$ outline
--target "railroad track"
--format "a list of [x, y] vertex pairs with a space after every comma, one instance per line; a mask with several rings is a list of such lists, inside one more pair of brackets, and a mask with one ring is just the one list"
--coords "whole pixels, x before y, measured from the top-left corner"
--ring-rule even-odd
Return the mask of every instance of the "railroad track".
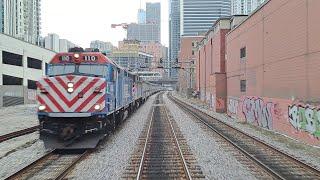
[[73, 151], [72, 153], [68, 152], [63, 152], [55, 150], [48, 153], [32, 163], [14, 174], [7, 178], [7, 180], [16, 179], [22, 180], [27, 179], [41, 179], [60, 180], [64, 178], [73, 168], [76, 164], [82, 160], [89, 152], [88, 150], [83, 150], [76, 152]]
[[177, 126], [168, 113], [167, 110], [162, 101], [162, 94], [160, 94], [155, 101], [149, 122], [143, 131], [140, 141], [139, 147], [137, 152], [133, 154], [130, 165], [126, 170], [125, 176], [122, 178], [129, 179], [194, 179], [199, 179], [204, 178], [200, 167], [196, 165], [196, 160], [193, 156], [186, 142]]
[[262, 169], [268, 173], [275, 179], [320, 179], [320, 171], [313, 167], [282, 151], [276, 148], [271, 146], [260, 140], [245, 133], [240, 130], [225, 123], [216, 119], [205, 113], [175, 98], [171, 95], [169, 95], [169, 99], [170, 99], [174, 102], [182, 109], [186, 112], [194, 117], [210, 129], [227, 141], [251, 160], [258, 166]]
[[28, 134], [35, 132], [39, 130], [39, 125], [37, 126], [35, 126], [21, 130], [10, 133], [0, 136], [0, 143], [14, 138]]

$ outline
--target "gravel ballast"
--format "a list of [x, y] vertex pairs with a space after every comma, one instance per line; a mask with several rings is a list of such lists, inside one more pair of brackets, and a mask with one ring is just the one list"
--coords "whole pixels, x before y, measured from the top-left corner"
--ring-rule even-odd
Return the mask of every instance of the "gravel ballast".
[[172, 94], [177, 98], [198, 109], [210, 115], [215, 118], [224, 122], [241, 130], [246, 133], [263, 141], [297, 158], [302, 161], [307, 163], [315, 167], [320, 170], [320, 147], [308, 145], [282, 134], [255, 126], [249, 124], [237, 122], [237, 120], [230, 117], [225, 114], [218, 113], [212, 112], [214, 111], [208, 109], [208, 106], [196, 99], [188, 99], [183, 97], [176, 93]]
[[193, 153], [196, 157], [198, 161], [198, 165], [201, 166], [203, 172], [207, 179], [256, 179], [242, 164], [238, 162], [236, 158], [229, 152], [225, 150], [223, 146], [217, 141], [213, 138], [210, 132], [206, 132], [185, 113], [179, 107], [169, 100], [165, 95], [164, 100], [173, 117], [179, 126], [182, 133], [186, 139]]
[[67, 178], [76, 179], [121, 179], [124, 171], [129, 162], [131, 154], [133, 153], [140, 134], [143, 128], [145, 123], [147, 122], [147, 118], [152, 106], [152, 104], [155, 98], [155, 95], [150, 97], [148, 101], [142, 106], [129, 118], [126, 121], [118, 131], [113, 135], [111, 135], [97, 152], [95, 152], [88, 157], [77, 165], [73, 172]]
[[38, 121], [36, 113], [37, 113], [37, 105], [31, 104], [29, 105], [22, 105], [9, 107], [1, 108], [0, 111], [0, 135], [8, 134], [9, 133], [27, 128], [38, 125]]
[[36, 132], [31, 134], [23, 136], [3, 142], [0, 146], [0, 179], [4, 179], [14, 173], [41, 157], [49, 151], [44, 148], [43, 142], [39, 141], [38, 139], [39, 135], [38, 132]]

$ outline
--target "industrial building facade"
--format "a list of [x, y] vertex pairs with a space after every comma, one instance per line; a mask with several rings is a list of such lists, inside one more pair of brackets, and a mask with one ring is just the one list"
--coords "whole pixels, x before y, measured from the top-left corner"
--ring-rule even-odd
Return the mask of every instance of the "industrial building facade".
[[[240, 24], [234, 24], [234, 19], [230, 19], [230, 28], [226, 34], [221, 36], [222, 29], [215, 26], [221, 32], [213, 30], [216, 38], [205, 38], [203, 45], [199, 47], [197, 65], [197, 87], [201, 95], [201, 99], [210, 103], [214, 111], [226, 112], [231, 117], [243, 122], [249, 123], [256, 126], [278, 132], [313, 145], [320, 145], [320, 114], [319, 110], [320, 98], [320, 87], [317, 82], [320, 75], [319, 67], [320, 49], [320, 26], [317, 19], [319, 13], [320, 1], [308, 0], [268, 0]], [[225, 64], [225, 72], [221, 69]], [[225, 40], [219, 42], [213, 39]], [[219, 91], [225, 95], [219, 96]], [[219, 100], [222, 96], [224, 99]]]
[[36, 83], [44, 74], [46, 69], [46, 65], [51, 59], [55, 54], [55, 52], [51, 51], [29, 43], [25, 42], [13, 37], [4, 34], [0, 34], [0, 107], [13, 105], [32, 102], [36, 100]]

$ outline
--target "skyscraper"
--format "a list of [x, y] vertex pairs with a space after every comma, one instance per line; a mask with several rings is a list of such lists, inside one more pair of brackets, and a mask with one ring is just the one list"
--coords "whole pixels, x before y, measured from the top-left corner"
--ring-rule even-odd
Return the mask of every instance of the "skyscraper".
[[35, 44], [40, 44], [40, 0], [0, 0], [0, 32], [4, 33], [29, 42]]
[[49, 35], [45, 37], [44, 40], [44, 44], [46, 49], [48, 49], [52, 50], [56, 52], [59, 52], [60, 50], [60, 46], [59, 35], [53, 33], [51, 34], [47, 34]]
[[161, 4], [159, 3], [146, 3], [146, 23], [149, 24], [153, 24], [157, 25], [158, 29], [159, 37], [161, 40]]
[[3, 0], [0, 0], [0, 32], [3, 33], [4, 31], [4, 7]]
[[146, 22], [146, 11], [143, 9], [139, 9], [138, 12], [138, 24], [145, 24]]
[[138, 14], [138, 24], [134, 23], [129, 24], [127, 30], [127, 39], [130, 40], [136, 40], [144, 42], [161, 42], [161, 25], [160, 27], [161, 21], [161, 7], [160, 3], [147, 3], [146, 5], [145, 18], [145, 22], [143, 22], [144, 20], [144, 16], [143, 18], [144, 11], [143, 9], [139, 9]]
[[262, 4], [265, 0], [231, 0], [231, 14], [234, 15], [247, 15], [254, 11], [254, 10]]
[[180, 27], [181, 35], [188, 36], [198, 35], [207, 32], [209, 29], [218, 18], [225, 16], [230, 16], [231, 6], [231, 0], [181, 0]]
[[[170, 0], [169, 7], [169, 58], [168, 60], [172, 62], [174, 62], [177, 57], [178, 59], [178, 52], [180, 48], [180, 0]], [[174, 68], [170, 69], [170, 76], [172, 77], [176, 77], [178, 76], [177, 71], [177, 69], [172, 69]], [[171, 68], [173, 64], [169, 62], [168, 61], [167, 65]]]
[[161, 4], [159, 3], [146, 3], [146, 22], [152, 24], [158, 24], [160, 27], [161, 21]]
[[160, 35], [160, 30], [158, 25], [156, 24], [140, 24], [132, 23], [128, 25], [127, 32], [127, 39], [130, 40], [136, 40], [144, 42], [161, 42]]

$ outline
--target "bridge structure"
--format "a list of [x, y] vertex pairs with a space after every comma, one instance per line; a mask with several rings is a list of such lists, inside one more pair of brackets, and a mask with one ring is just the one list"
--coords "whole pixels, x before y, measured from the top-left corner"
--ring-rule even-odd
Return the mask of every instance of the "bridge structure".
[[155, 84], [159, 84], [165, 86], [171, 86], [175, 87], [178, 81], [178, 79], [176, 78], [156, 78], [154, 79], [148, 79], [148, 81]]

